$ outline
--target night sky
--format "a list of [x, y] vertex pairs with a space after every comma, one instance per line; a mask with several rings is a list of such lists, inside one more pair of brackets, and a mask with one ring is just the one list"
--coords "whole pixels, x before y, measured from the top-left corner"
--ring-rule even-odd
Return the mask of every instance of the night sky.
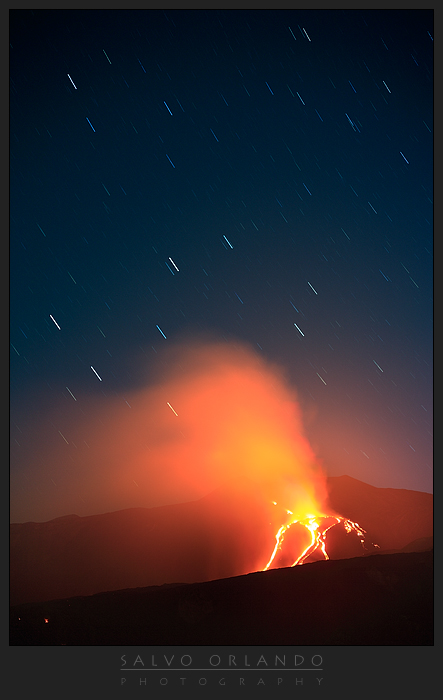
[[[180, 494], [148, 486], [156, 466], [146, 460], [146, 488], [130, 469], [134, 442], [143, 443], [143, 393], [172, 360], [164, 351], [177, 346], [243, 348], [264, 365], [278, 366], [297, 395], [307, 439], [329, 475], [347, 474], [375, 486], [432, 491], [433, 229], [433, 10], [189, 11], [18, 11], [10, 12], [10, 333], [11, 521], [45, 520], [71, 513], [86, 515], [133, 506], [150, 506], [180, 500]], [[181, 420], [173, 392], [157, 409]], [[107, 483], [120, 471], [117, 491]]]

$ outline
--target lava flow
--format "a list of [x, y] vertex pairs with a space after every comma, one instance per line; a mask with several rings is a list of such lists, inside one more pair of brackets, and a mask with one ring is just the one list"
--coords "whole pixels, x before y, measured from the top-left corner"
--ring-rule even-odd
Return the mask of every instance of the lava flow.
[[347, 534], [352, 532], [356, 533], [363, 549], [367, 549], [365, 545], [365, 539], [366, 531], [358, 524], [350, 520], [337, 515], [328, 515], [322, 514], [316, 515], [308, 514], [301, 518], [297, 518], [289, 509], [287, 513], [290, 517], [288, 522], [280, 527], [276, 535], [276, 544], [269, 560], [263, 571], [276, 566], [276, 558], [278, 554], [282, 549], [283, 542], [291, 527], [298, 525], [302, 528], [301, 533], [305, 535], [309, 533], [310, 542], [303, 548], [304, 543], [299, 541], [304, 538], [299, 536], [295, 547], [296, 551], [295, 561], [289, 566], [293, 567], [305, 563], [308, 558], [316, 554], [328, 561], [329, 556], [326, 550], [326, 533], [341, 522]]

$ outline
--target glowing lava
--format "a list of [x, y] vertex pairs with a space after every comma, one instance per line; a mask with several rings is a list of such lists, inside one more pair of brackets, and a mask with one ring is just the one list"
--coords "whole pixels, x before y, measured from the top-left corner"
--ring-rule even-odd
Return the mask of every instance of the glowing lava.
[[342, 523], [346, 533], [355, 532], [358, 537], [363, 548], [367, 549], [365, 545], [365, 539], [366, 531], [358, 524], [350, 520], [337, 515], [332, 515], [320, 514], [316, 515], [308, 514], [301, 518], [296, 518], [290, 510], [285, 511], [290, 517], [288, 522], [280, 527], [276, 535], [276, 544], [269, 560], [263, 571], [268, 570], [275, 563], [277, 553], [281, 551], [284, 539], [291, 527], [298, 524], [308, 532], [310, 536], [310, 542], [303, 548], [300, 544], [295, 559], [290, 566], [292, 567], [303, 564], [307, 559], [316, 553], [320, 554], [324, 559], [328, 560], [329, 556], [326, 550], [326, 535], [329, 530], [339, 524]]

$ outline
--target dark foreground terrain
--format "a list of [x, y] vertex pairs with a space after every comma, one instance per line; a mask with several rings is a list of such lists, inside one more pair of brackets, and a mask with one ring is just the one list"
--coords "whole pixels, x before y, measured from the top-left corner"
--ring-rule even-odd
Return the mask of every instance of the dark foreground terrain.
[[433, 551], [376, 555], [338, 560], [320, 561], [292, 568], [279, 569], [193, 584], [173, 584], [107, 592], [89, 596], [17, 605], [11, 608], [10, 645], [391, 645], [433, 645]]

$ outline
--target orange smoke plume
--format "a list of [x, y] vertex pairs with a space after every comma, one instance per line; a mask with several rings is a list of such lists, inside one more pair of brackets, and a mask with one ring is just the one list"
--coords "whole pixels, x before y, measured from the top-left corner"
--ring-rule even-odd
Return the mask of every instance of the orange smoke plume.
[[[45, 520], [71, 513], [90, 515], [133, 507], [146, 507], [195, 500], [220, 487], [251, 489], [259, 501], [268, 505], [279, 526], [288, 507], [296, 518], [318, 513], [326, 497], [326, 479], [304, 434], [299, 403], [282, 370], [260, 358], [251, 348], [238, 344], [187, 341], [173, 345], [163, 353], [151, 369], [144, 388], [121, 396], [89, 397], [76, 392], [76, 402], [68, 394], [60, 404], [32, 421], [33, 440], [18, 451], [21, 461], [11, 478], [11, 515], [13, 521]], [[271, 505], [278, 501], [278, 509]]]
[[246, 481], [265, 498], [287, 504], [295, 514], [316, 513], [326, 496], [325, 479], [303, 431], [300, 409], [295, 391], [288, 386], [282, 370], [265, 362], [247, 347], [213, 343], [176, 346], [163, 361], [169, 368], [143, 399], [149, 434], [149, 451], [147, 461], [163, 471], [174, 484], [180, 484], [185, 491], [200, 496], [219, 486], [227, 486]]

